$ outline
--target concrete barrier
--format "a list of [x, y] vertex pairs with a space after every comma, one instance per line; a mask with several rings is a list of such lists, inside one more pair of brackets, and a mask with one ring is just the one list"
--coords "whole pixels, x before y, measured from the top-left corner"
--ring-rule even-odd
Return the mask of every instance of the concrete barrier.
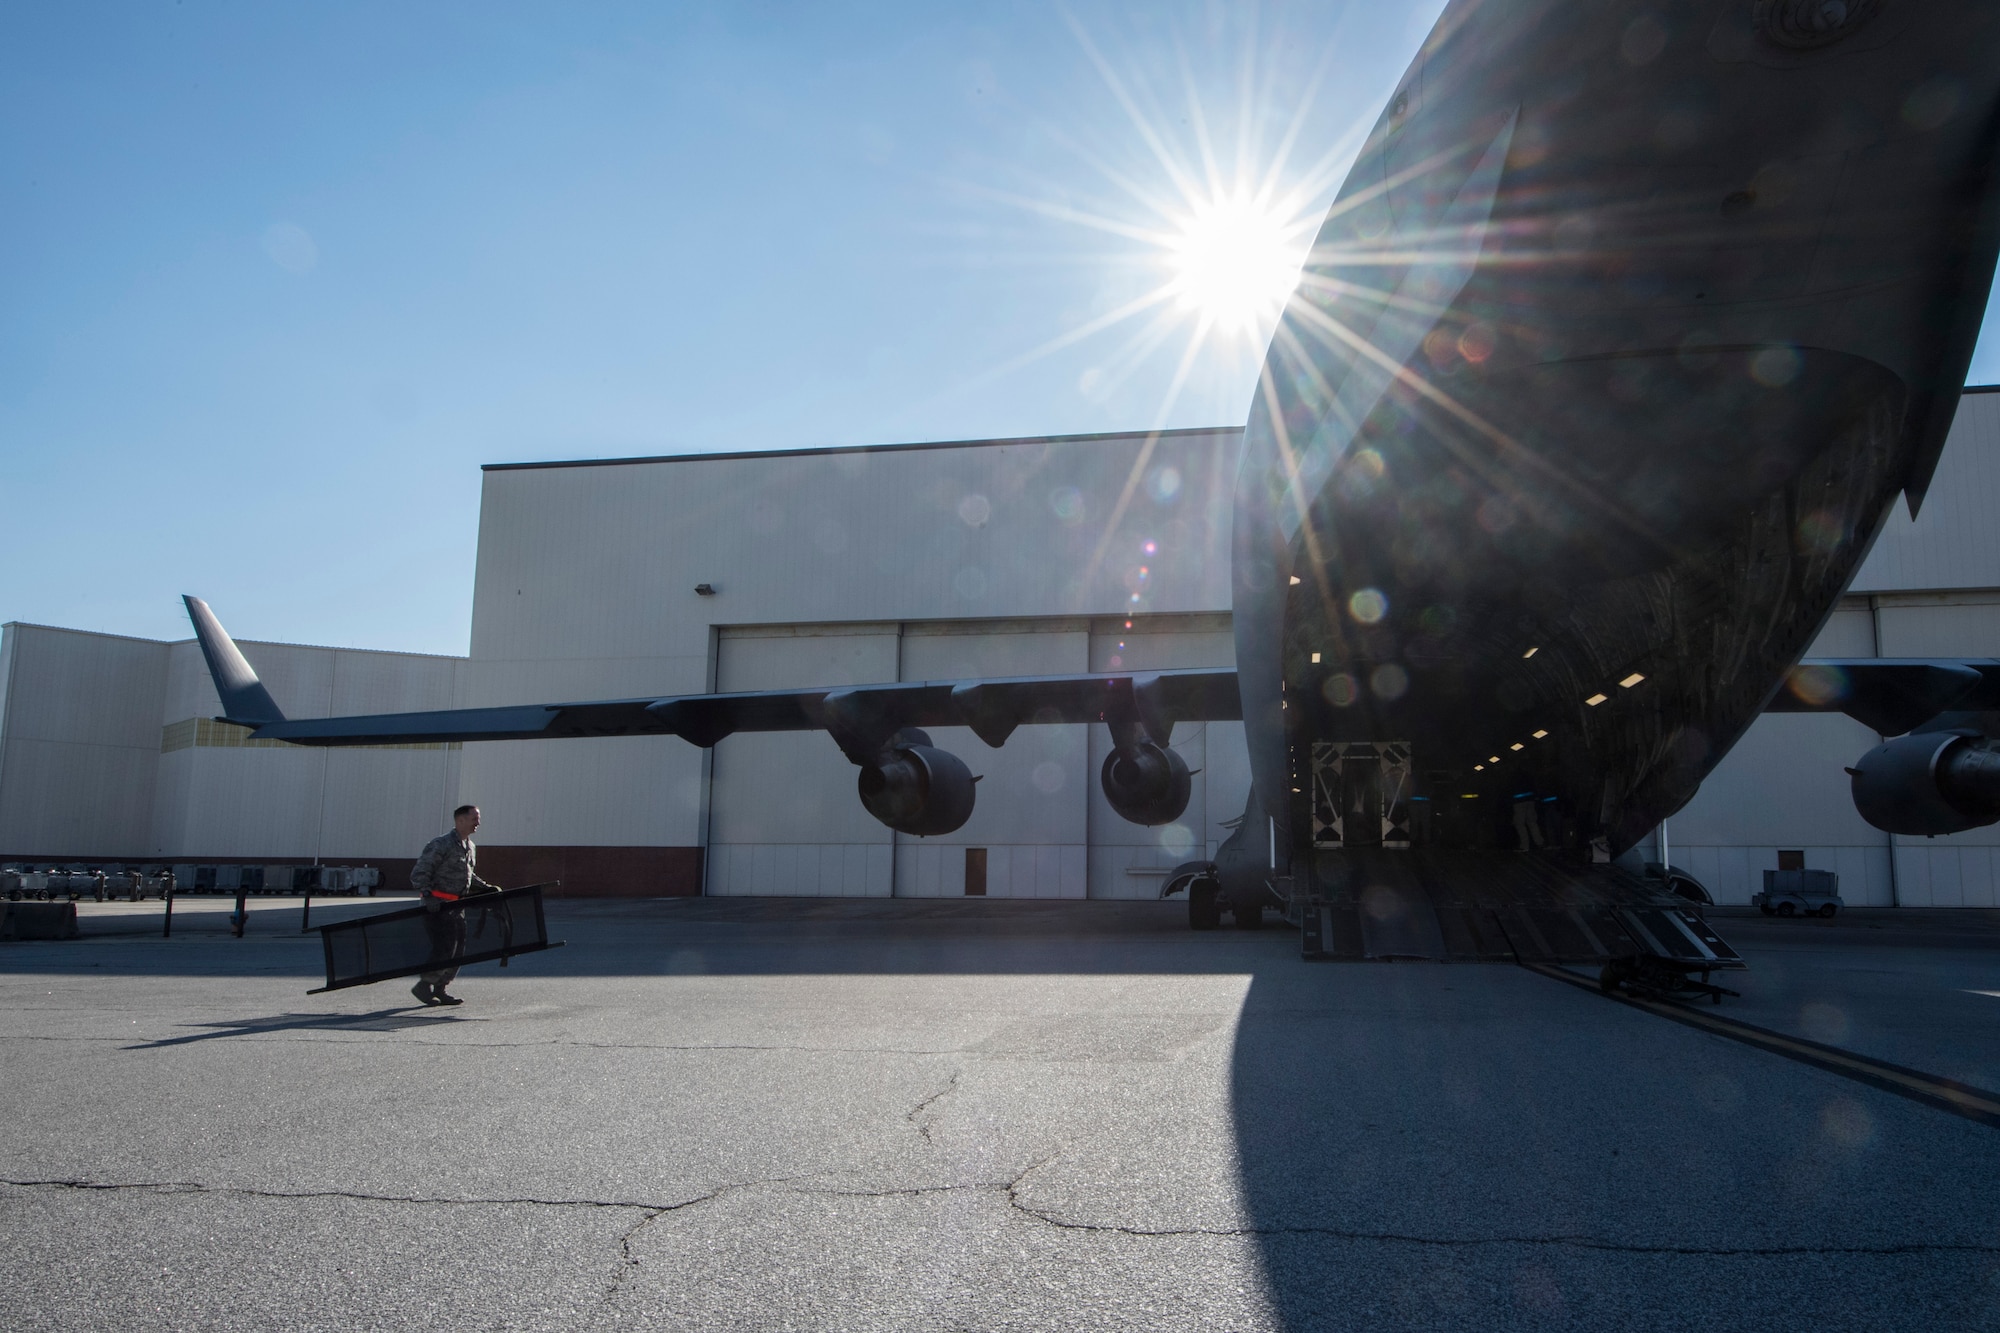
[[0, 940], [41, 940], [78, 938], [76, 906], [74, 902], [0, 901]]

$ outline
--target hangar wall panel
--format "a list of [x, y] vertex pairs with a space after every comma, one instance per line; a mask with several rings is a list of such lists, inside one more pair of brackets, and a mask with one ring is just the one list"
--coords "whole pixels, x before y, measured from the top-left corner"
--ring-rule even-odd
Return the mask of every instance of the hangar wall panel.
[[2000, 588], [2000, 540], [1994, 539], [1995, 500], [2000, 497], [2000, 389], [1970, 389], [1962, 396], [1949, 438], [1918, 518], [1912, 521], [1906, 505], [1898, 499], [1874, 548], [1852, 585], [1853, 592], [1893, 592], [1928, 589]]
[[[1241, 432], [1221, 430], [881, 449], [681, 458], [602, 465], [498, 467], [485, 471], [471, 649], [457, 703], [473, 706], [730, 689], [710, 659], [726, 636], [759, 626], [902, 624], [1220, 610], [1228, 606], [1228, 511]], [[469, 745], [460, 793], [483, 804], [489, 844], [707, 846], [711, 893], [755, 879], [736, 850], [753, 826], [726, 770], [812, 772], [834, 782], [835, 798], [858, 812], [853, 770], [822, 736], [818, 743], [731, 737], [717, 752], [711, 812], [704, 818], [702, 755], [671, 737], [608, 742]], [[773, 883], [834, 882], [845, 892], [889, 892], [897, 874], [875, 853], [842, 852], [822, 863], [803, 852], [771, 853]], [[829, 841], [792, 830], [773, 846], [851, 848], [846, 832]], [[843, 683], [807, 672], [784, 676], [791, 686]], [[944, 892], [943, 870], [907, 881]], [[575, 757], [576, 745], [606, 746], [587, 758]]]
[[[1094, 898], [1157, 898], [1167, 870], [1188, 859], [1210, 855], [1230, 831], [1221, 825], [1243, 814], [1249, 790], [1248, 760], [1241, 723], [1177, 724], [1172, 741], [1192, 771], [1190, 802], [1181, 819], [1155, 829], [1129, 823], [1116, 814], [1104, 797], [1097, 777], [1112, 747], [1107, 727], [1091, 727], [1087, 791], [1090, 836], [1089, 895]], [[1123, 618], [1100, 619], [1092, 628], [1089, 670], [1102, 671], [1234, 666], [1234, 641], [1227, 614], [1132, 620], [1133, 629], [1125, 630]]]
[[0, 855], [53, 857], [89, 854], [120, 857], [143, 856], [148, 839], [159, 748], [159, 726], [167, 646], [158, 642], [13, 623], [0, 628], [0, 659], [6, 664], [4, 698], [0, 698]]
[[[968, 847], [985, 849], [985, 894], [992, 897], [1079, 898], [1086, 897], [1088, 832], [1084, 794], [1095, 777], [1088, 771], [1087, 729], [1080, 725], [1025, 725], [999, 749], [989, 748], [967, 728], [937, 728], [930, 733], [936, 744], [962, 757], [976, 776], [982, 774], [973, 815], [959, 831], [932, 839], [896, 834], [895, 891], [898, 897], [964, 896]], [[1089, 621], [1080, 619], [1000, 622], [950, 622], [906, 627], [902, 645], [902, 679], [915, 681], [1081, 673], [1089, 669]]]
[[[168, 750], [164, 730], [221, 713], [221, 706], [196, 643], [185, 641], [167, 646], [165, 701], [152, 729], [160, 776], [146, 855], [161, 857], [265, 857], [275, 860], [407, 858], [445, 827], [457, 798], [460, 753], [444, 745], [333, 750], [313, 747], [194, 745]], [[437, 709], [453, 706], [462, 658], [239, 641], [244, 654], [288, 717]]]
[[[892, 832], [868, 815], [855, 794], [857, 770], [824, 732], [738, 734], [725, 738], [713, 750], [707, 892], [720, 896], [756, 895], [890, 896], [893, 883]], [[729, 692], [882, 682], [897, 679], [899, 634], [896, 625], [758, 627], [724, 630], [718, 645], [718, 688]]]

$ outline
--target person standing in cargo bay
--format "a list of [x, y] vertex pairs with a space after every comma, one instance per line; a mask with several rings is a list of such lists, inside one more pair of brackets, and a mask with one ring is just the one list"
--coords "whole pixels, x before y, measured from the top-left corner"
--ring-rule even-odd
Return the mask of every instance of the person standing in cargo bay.
[[[449, 908], [465, 897], [499, 890], [479, 877], [476, 870], [477, 852], [471, 837], [481, 823], [478, 807], [467, 804], [455, 809], [453, 828], [425, 845], [411, 872], [411, 884], [419, 891], [428, 910], [433, 962], [448, 961], [462, 952], [465, 932], [463, 913]], [[445, 988], [458, 972], [454, 965], [422, 973], [411, 993], [425, 1005], [459, 1005], [463, 1000], [446, 992]]]

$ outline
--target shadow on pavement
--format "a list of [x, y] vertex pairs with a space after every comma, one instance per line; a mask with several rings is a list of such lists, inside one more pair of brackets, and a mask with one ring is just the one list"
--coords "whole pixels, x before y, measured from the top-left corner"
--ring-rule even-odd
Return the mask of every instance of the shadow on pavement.
[[484, 1020], [471, 1016], [460, 1016], [417, 1005], [413, 1000], [408, 1007], [384, 1009], [365, 1014], [310, 1014], [290, 1013], [263, 1018], [199, 1024], [206, 1030], [181, 1036], [131, 1044], [122, 1049], [148, 1050], [185, 1045], [224, 1038], [293, 1031], [329, 1031], [394, 1032], [412, 1028], [427, 1028], [449, 1023]]

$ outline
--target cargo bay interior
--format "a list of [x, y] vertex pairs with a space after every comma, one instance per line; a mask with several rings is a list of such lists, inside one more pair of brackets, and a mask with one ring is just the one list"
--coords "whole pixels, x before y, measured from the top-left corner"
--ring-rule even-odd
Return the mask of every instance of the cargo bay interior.
[[[1216, 430], [491, 466], [484, 473], [470, 653], [464, 658], [269, 643], [216, 607], [289, 716], [908, 680], [1230, 664], [1228, 518], [1240, 431]], [[1161, 830], [1128, 825], [1108, 809], [1096, 780], [1109, 740], [1100, 727], [1026, 726], [997, 751], [958, 728], [933, 735], [982, 776], [975, 815], [957, 834], [925, 840], [892, 833], [861, 810], [852, 765], [820, 734], [732, 735], [710, 751], [653, 737], [326, 750], [257, 743], [211, 717], [220, 709], [195, 646], [9, 623], [0, 637], [0, 861], [292, 861], [378, 864], [391, 885], [459, 800], [483, 806], [482, 863], [501, 882], [560, 877], [572, 893], [1149, 898], [1169, 865], [1213, 849], [1242, 810], [1249, 782], [1240, 724], [1177, 727], [1174, 742], [1197, 772], [1186, 816]], [[2000, 905], [2000, 832], [1990, 829], [1935, 839], [1890, 837], [1854, 813], [1844, 772], [1877, 738], [1843, 715], [1764, 716], [1695, 797], [1638, 851], [1691, 869], [1722, 902], [1745, 902], [1783, 851], [1839, 875], [1852, 905]], [[2000, 655], [2000, 537], [1989, 520], [2000, 485], [2000, 392], [1969, 389], [1921, 517], [1897, 510], [1813, 653], [1845, 656]]]

